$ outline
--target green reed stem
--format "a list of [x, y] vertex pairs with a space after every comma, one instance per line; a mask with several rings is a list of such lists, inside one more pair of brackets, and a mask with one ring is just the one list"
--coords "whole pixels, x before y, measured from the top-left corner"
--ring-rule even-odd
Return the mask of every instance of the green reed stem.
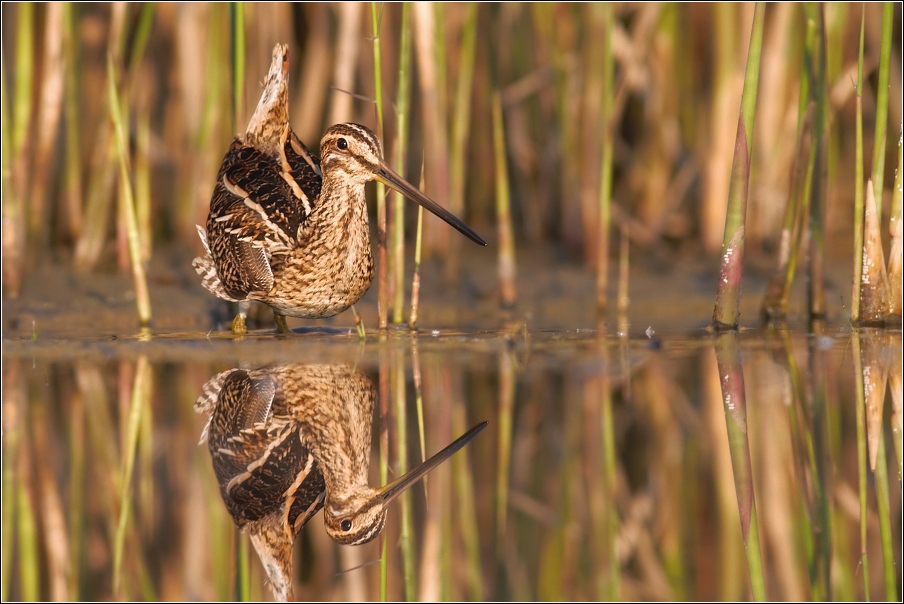
[[856, 107], [855, 127], [856, 131], [854, 190], [854, 269], [852, 288], [851, 311], [851, 322], [857, 324], [860, 319], [860, 295], [863, 266], [863, 255], [864, 233], [863, 225], [864, 207], [863, 136], [862, 99], [864, 48], [865, 16], [865, 3], [861, 10], [861, 21], [855, 103]]
[[[411, 313], [409, 319], [409, 329], [415, 331], [417, 327], [420, 285], [420, 268], [422, 253], [423, 231], [423, 209], [419, 204], [418, 207], [414, 259], [411, 299]], [[421, 190], [425, 190], [425, 161], [422, 157], [420, 185]]]
[[[379, 329], [385, 330], [388, 322], [387, 260], [387, 213], [385, 187], [382, 182], [377, 182], [376, 187], [377, 212], [378, 276], [378, 321]], [[378, 3], [371, 2], [371, 16], [374, 63], [374, 84], [376, 104], [377, 122], [376, 126], [378, 139], [383, 140], [382, 69], [380, 38], [380, 22], [382, 15], [382, 3], [378, 12]]]
[[144, 55], [149, 37], [152, 29], [155, 7], [154, 3], [147, 3], [142, 6], [138, 19], [128, 60], [127, 68], [129, 75], [129, 79], [133, 80], [133, 76], [141, 61]]
[[122, 211], [125, 215], [128, 232], [129, 255], [131, 260], [140, 326], [149, 326], [151, 319], [151, 307], [145, 270], [141, 255], [141, 245], [137, 222], [135, 203], [130, 175], [128, 138], [125, 130], [126, 126], [123, 119], [123, 109], [120, 104], [112, 55], [109, 55], [107, 60], [109, 105], [114, 128], [120, 174], [124, 191]]
[[27, 482], [30, 478], [29, 472], [25, 471], [28, 467], [25, 438], [20, 441], [22, 448], [19, 452], [19, 474], [16, 484], [17, 501], [18, 563], [20, 574], [20, 583], [22, 601], [35, 601], [39, 600], [41, 579], [38, 546], [39, 542], [34, 511], [37, 507], [37, 502]]
[[513, 409], [515, 394], [515, 373], [514, 362], [509, 352], [505, 351], [499, 356], [499, 398], [498, 459], [496, 493], [496, 501], [497, 543], [503, 544], [506, 532], [510, 471], [511, 467], [513, 416]]
[[[480, 552], [480, 533], [476, 516], [476, 502], [474, 484], [474, 473], [467, 454], [453, 456], [452, 460], [455, 484], [455, 493], [458, 529], [465, 546], [465, 556], [464, 560], [468, 600], [473, 601], [481, 601], [485, 599], [484, 584]], [[466, 421], [466, 410], [461, 401], [455, 400], [452, 409], [452, 426], [455, 434], [462, 434], [467, 430]]]
[[236, 533], [237, 545], [238, 549], [237, 556], [236, 593], [238, 601], [247, 602], [251, 601], [250, 557], [248, 542], [248, 538], [240, 533]]
[[894, 16], [894, 3], [885, 2], [883, 6], [882, 29], [880, 45], [880, 60], [879, 64], [876, 113], [872, 175], [873, 188], [876, 198], [876, 207], [877, 215], [881, 222], [883, 198], [883, 184], [885, 164], [887, 129], [891, 52]]
[[421, 462], [426, 460], [425, 432], [423, 402], [421, 372], [417, 338], [412, 338], [412, 368], [415, 391], [415, 396], [418, 424], [418, 429], [420, 449], [420, 458]]
[[423, 230], [423, 208], [419, 206], [418, 208], [415, 245], [414, 266], [411, 299], [411, 313], [409, 319], [409, 328], [413, 331], [417, 329], [420, 283], [420, 267], [422, 252]]
[[14, 76], [14, 91], [12, 133], [12, 152], [14, 158], [21, 158], [28, 138], [34, 102], [33, 97], [35, 27], [34, 6], [30, 3], [22, 3], [17, 5], [16, 42], [16, 55]]
[[[478, 3], [470, 3], [466, 6], [458, 62], [459, 71], [456, 86], [452, 121], [449, 160], [449, 210], [453, 214], [462, 218], [465, 207], [464, 198], [467, 185], [467, 146], [472, 126], [471, 121], [471, 103], [475, 66], [476, 46], [478, 19]], [[446, 276], [451, 281], [457, 279], [460, 265], [460, 248], [463, 241], [458, 237], [452, 237], [449, 242], [450, 252], [446, 264]]]
[[150, 404], [151, 392], [151, 369], [147, 356], [140, 356], [137, 361], [127, 422], [126, 437], [123, 444], [122, 455], [122, 463], [118, 486], [119, 512], [114, 541], [113, 564], [113, 593], [122, 596], [122, 564], [125, 540], [133, 498], [131, 486], [143, 406]]
[[[411, 63], [411, 4], [405, 1], [402, 5], [402, 17], [400, 29], [399, 76], [396, 105], [397, 128], [396, 137], [396, 154], [395, 165], [398, 173], [404, 175], [406, 162], [410, 113]], [[405, 223], [405, 198], [400, 192], [393, 192], [393, 217], [392, 236], [394, 292], [392, 323], [399, 324], [404, 323], [404, 285], [405, 251], [404, 233]]]
[[153, 229], [151, 205], [151, 166], [150, 153], [151, 141], [150, 108], [143, 102], [136, 115], [136, 143], [134, 172], [135, 176], [135, 195], [136, 217], [141, 248], [141, 258], [143, 262], [149, 262], [152, 256], [153, 234]]
[[602, 136], [602, 152], [600, 174], [599, 221], [596, 290], [597, 311], [601, 316], [605, 313], [608, 302], [609, 243], [613, 173], [613, 117], [615, 90], [614, 76], [613, 27], [613, 15], [611, 3], [599, 5], [604, 20], [605, 40], [601, 59], [603, 75], [603, 96], [601, 117], [600, 121], [603, 129]]
[[3, 601], [9, 601], [11, 574], [16, 535], [16, 512], [18, 496], [17, 472], [18, 464], [18, 457], [21, 453], [20, 448], [21, 415], [16, 412], [13, 391], [21, 387], [21, 360], [5, 360], [2, 370], [3, 374], [3, 399], [0, 403], [3, 407], [4, 418], [16, 417], [17, 421], [4, 421], [3, 425], [4, 435], [1, 461], [2, 471], [2, 526], [0, 558], [2, 558], [0, 577], [0, 591]]
[[762, 601], [766, 599], [765, 585], [759, 539], [751, 459], [747, 431], [747, 422], [743, 371], [740, 359], [740, 352], [736, 333], [730, 332], [717, 336], [715, 347], [723, 399], [723, 404], [742, 534], [744, 542], [753, 600]]
[[[870, 590], [867, 539], [868, 531], [867, 453], [865, 411], [866, 403], [864, 399], [865, 393], [863, 371], [863, 360], [860, 341], [860, 334], [856, 330], [852, 334], [852, 351], [854, 363], [856, 424], [857, 434], [858, 482], [860, 521], [860, 570], [864, 584], [864, 600], [870, 601]], [[859, 286], [854, 289], [859, 293]]]
[[712, 324], [716, 329], [737, 329], [740, 313], [740, 301], [742, 270], [745, 242], [745, 227], [746, 211], [749, 188], [750, 165], [754, 128], [754, 120], [759, 74], [765, 5], [758, 2], [755, 9], [753, 26], [750, 41], [734, 155], [727, 207], [726, 221], [722, 249], [722, 261]]
[[232, 85], [231, 89], [233, 121], [233, 128], [236, 133], [240, 131], [239, 121], [243, 114], [245, 67], [246, 46], [245, 41], [245, 8], [243, 2], [231, 2], [229, 8]]
[[895, 553], [892, 534], [889, 500], [889, 485], [887, 467], [887, 459], [885, 449], [885, 429], [879, 428], [875, 474], [875, 481], [880, 533], [880, 537], [882, 546], [884, 574], [887, 600], [891, 602], [897, 601], [896, 573], [895, 564]]
[[505, 308], [513, 308], [517, 300], [516, 279], [516, 268], [513, 229], [510, 208], [510, 194], [501, 96], [498, 89], [494, 92], [492, 101], [494, 157], [496, 188], [496, 206], [497, 230], [499, 243], [498, 270], [500, 285], [501, 305]]
[[810, 71], [810, 98], [815, 108], [813, 124], [812, 177], [810, 189], [809, 216], [809, 275], [808, 290], [809, 312], [811, 317], [820, 317], [826, 315], [826, 307], [824, 286], [825, 244], [825, 222], [827, 178], [827, 140], [828, 104], [826, 86], [826, 30], [823, 4], [808, 3], [804, 7], [809, 19], [817, 24], [812, 54], [813, 60]]
[[[413, 514], [410, 490], [399, 496], [401, 518], [400, 545], [402, 553], [403, 579], [406, 601], [412, 601], [416, 600], [416, 586], [414, 548], [413, 539]], [[396, 419], [396, 447], [398, 458], [398, 477], [408, 472], [406, 393], [405, 368], [404, 363], [394, 353], [393, 380], [392, 389], [394, 393]]]

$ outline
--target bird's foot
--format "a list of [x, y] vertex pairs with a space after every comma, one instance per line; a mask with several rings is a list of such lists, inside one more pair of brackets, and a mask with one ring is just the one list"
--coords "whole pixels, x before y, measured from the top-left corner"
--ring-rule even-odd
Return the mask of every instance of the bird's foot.
[[234, 334], [239, 335], [243, 335], [247, 334], [247, 329], [245, 317], [245, 314], [240, 312], [235, 317], [232, 323], [232, 330]]
[[285, 315], [278, 313], [274, 312], [274, 319], [276, 323], [278, 332], [284, 334], [289, 333], [289, 328], [288, 328]]
[[366, 334], [363, 322], [361, 318], [355, 308], [353, 304], [351, 307], [354, 316], [355, 324], [358, 335], [361, 342], [364, 342], [366, 338]]

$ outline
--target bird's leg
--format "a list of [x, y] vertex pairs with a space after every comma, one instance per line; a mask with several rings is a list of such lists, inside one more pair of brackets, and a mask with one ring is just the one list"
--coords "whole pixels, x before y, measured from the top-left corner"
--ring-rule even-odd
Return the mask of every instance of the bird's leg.
[[274, 319], [276, 323], [278, 332], [284, 334], [290, 331], [287, 325], [286, 319], [285, 315], [279, 313], [274, 310]]
[[238, 312], [233, 321], [232, 328], [233, 333], [237, 335], [244, 335], [247, 333], [246, 318], [250, 304], [246, 301], [241, 301], [237, 303], [238, 305]]

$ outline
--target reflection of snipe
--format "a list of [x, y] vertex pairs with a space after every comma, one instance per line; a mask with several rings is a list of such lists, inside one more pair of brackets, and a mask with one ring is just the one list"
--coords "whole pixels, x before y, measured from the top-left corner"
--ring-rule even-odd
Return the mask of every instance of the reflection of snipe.
[[[330, 126], [320, 142], [321, 159], [309, 151], [290, 129], [288, 110], [288, 47], [277, 44], [274, 51], [264, 90], [245, 133], [237, 136], [224, 157], [210, 203], [210, 211], [205, 228], [197, 227], [206, 253], [192, 262], [205, 287], [218, 297], [235, 302], [257, 300], [272, 306], [280, 331], [287, 331], [285, 316], [320, 318], [333, 316], [349, 308], [368, 290], [374, 274], [364, 184], [375, 179], [401, 192], [479, 244], [487, 245], [470, 227], [408, 183], [385, 163], [381, 143], [369, 128], [352, 123]], [[241, 312], [232, 326], [236, 332], [245, 331], [244, 318]]]
[[262, 561], [277, 599], [292, 599], [292, 553], [295, 535], [322, 506], [327, 533], [341, 544], [364, 544], [378, 535], [385, 524], [388, 503], [471, 440], [487, 425], [485, 421], [407, 474], [382, 488], [371, 488], [367, 482], [375, 390], [369, 379], [350, 365], [291, 365], [248, 371], [236, 368], [222, 373], [208, 381], [194, 408], [209, 417], [201, 442], [206, 438], [223, 499], [237, 526], [248, 533]]

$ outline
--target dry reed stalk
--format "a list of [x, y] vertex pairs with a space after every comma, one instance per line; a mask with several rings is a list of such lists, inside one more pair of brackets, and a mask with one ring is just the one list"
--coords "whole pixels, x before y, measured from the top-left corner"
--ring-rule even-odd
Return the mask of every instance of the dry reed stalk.
[[770, 93], [761, 98], [759, 104], [756, 137], [759, 142], [756, 150], [751, 185], [753, 189], [750, 201], [747, 234], [754, 245], [775, 237], [776, 229], [783, 219], [782, 212], [787, 194], [787, 186], [794, 163], [795, 146], [787, 144], [794, 134], [793, 110], [794, 89], [800, 70], [796, 69], [800, 38], [795, 22], [799, 16], [800, 6], [792, 3], [774, 4], [770, 25], [764, 33], [761, 86]]
[[28, 225], [29, 246], [40, 256], [46, 249], [51, 239], [48, 217], [49, 213], [47, 199], [48, 187], [53, 184], [52, 169], [63, 105], [64, 77], [62, 48], [63, 32], [63, 7], [61, 3], [48, 3], [45, 17], [44, 46], [42, 57], [40, 88], [35, 114], [35, 129], [34, 154], [31, 167], [32, 175], [28, 197], [29, 210]]
[[737, 57], [736, 44], [736, 5], [721, 4], [713, 6], [715, 21], [714, 29], [715, 41], [713, 74], [714, 78], [707, 130], [710, 134], [702, 138], [708, 139], [701, 163], [703, 172], [702, 179], [703, 196], [700, 217], [700, 234], [704, 248], [710, 253], [719, 250], [723, 239], [726, 216], [725, 201], [729, 193], [731, 176], [732, 141], [729, 134], [737, 125], [734, 106], [743, 82], [742, 76], [736, 70]]
[[862, 260], [863, 270], [860, 283], [860, 323], [864, 325], [873, 325], [882, 324], [889, 313], [888, 281], [884, 253], [882, 245], [877, 203], [874, 193], [873, 184], [871, 180], [867, 180], [863, 222], [864, 231], [863, 235]]
[[[43, 539], [50, 598], [55, 601], [72, 601], [76, 594], [69, 591], [72, 569], [70, 562], [70, 539], [66, 524], [63, 501], [53, 469], [47, 463], [41, 463], [35, 468], [39, 499], [37, 508], [40, 515], [41, 532]], [[35, 451], [45, 452], [51, 450], [51, 440], [47, 435], [50, 420], [46, 408], [48, 401], [39, 398], [31, 403], [32, 421], [32, 437]]]
[[[335, 48], [335, 57], [332, 80], [332, 92], [327, 122], [331, 125], [353, 120], [353, 96], [348, 93], [354, 90], [359, 51], [359, 45], [362, 38], [363, 14], [364, 4], [356, 2], [345, 2], [334, 6], [338, 17], [338, 30]], [[377, 32], [373, 30], [372, 35], [376, 36]], [[379, 41], [375, 40], [373, 44], [377, 45]], [[382, 136], [382, 132], [377, 132], [378, 136]]]
[[768, 320], [783, 320], [787, 314], [790, 292], [796, 270], [802, 232], [804, 210], [807, 206], [808, 192], [812, 175], [808, 159], [811, 157], [812, 140], [812, 123], [813, 113], [811, 104], [807, 104], [805, 113], [800, 114], [801, 125], [798, 130], [796, 146], [791, 173], [790, 189], [779, 239], [779, 247], [776, 267], [770, 280], [761, 307], [761, 315]]
[[[467, 153], [472, 125], [470, 121], [474, 75], [478, 21], [478, 5], [472, 2], [466, 5], [458, 59], [458, 77], [456, 85], [452, 120], [449, 159], [449, 209], [452, 214], [462, 217], [465, 213], [465, 204], [464, 200], [468, 175]], [[451, 237], [450, 242], [449, 254], [445, 265], [447, 282], [456, 282], [459, 276], [460, 262], [459, 250], [463, 241], [458, 237]]]
[[612, 7], [606, 3], [601, 10], [603, 32], [605, 43], [602, 50], [601, 78], [603, 87], [600, 121], [602, 125], [602, 145], [600, 173], [600, 181], [598, 221], [596, 225], [597, 255], [596, 299], [597, 313], [601, 316], [605, 315], [608, 299], [609, 243], [612, 195], [614, 136], [614, 112], [615, 92], [613, 35], [614, 29]]
[[510, 207], [510, 200], [504, 126], [500, 92], [496, 90], [493, 95], [493, 140], [496, 184], [496, 205], [497, 235], [499, 244], [498, 265], [498, 272], [500, 284], [500, 303], [503, 308], [511, 308], [515, 306], [517, 299], [515, 250], [513, 228]]
[[332, 59], [331, 46], [329, 42], [330, 25], [327, 5], [319, 3], [306, 3], [301, 6], [308, 24], [304, 48], [300, 54], [301, 64], [300, 83], [292, 113], [295, 130], [302, 141], [315, 142], [322, 134], [323, 110], [328, 92]]
[[626, 318], [630, 300], [629, 295], [629, 274], [630, 270], [629, 247], [630, 240], [628, 230], [629, 227], [626, 226], [621, 229], [620, 234], [619, 271], [617, 301], [617, 310], [620, 317]]
[[[79, 272], [87, 272], [93, 269], [99, 261], [107, 238], [107, 227], [109, 222], [116, 178], [116, 163], [113, 159], [117, 148], [114, 129], [110, 119], [113, 109], [109, 104], [109, 95], [100, 95], [101, 121], [98, 126], [89, 168], [88, 185], [86, 193], [82, 236], [77, 240], [74, 253], [74, 269]], [[111, 5], [110, 27], [108, 34], [108, 50], [114, 64], [121, 65], [123, 52], [123, 31], [125, 30], [126, 6], [122, 1]], [[105, 69], [103, 79], [103, 87], [109, 89], [109, 69]]]
[[904, 219], [902, 215], [902, 197], [904, 197], [904, 123], [899, 130], [898, 155], [898, 161], [894, 180], [889, 229], [891, 240], [888, 268], [888, 275], [889, 285], [888, 289], [889, 307], [889, 313], [901, 317], [902, 313], [902, 292], [904, 288], [902, 270], [904, 263]]
[[117, 80], [112, 55], [108, 57], [108, 98], [114, 129], [120, 175], [120, 181], [123, 195], [120, 206], [120, 213], [124, 218], [127, 226], [128, 248], [132, 271], [140, 326], [149, 326], [151, 319], [151, 306], [144, 264], [142, 257], [134, 199], [129, 166], [129, 150], [123, 106], [120, 102], [117, 90]]
[[[437, 25], [436, 11], [438, 6], [428, 3], [414, 3], [413, 10], [414, 38], [422, 114], [423, 137], [425, 144], [426, 173], [430, 175], [425, 193], [445, 208], [447, 204], [449, 187], [448, 134], [446, 120], [445, 84], [437, 70], [436, 49], [442, 46], [442, 31]], [[436, 220], [427, 220], [424, 226], [423, 252], [429, 256], [433, 254], [448, 255], [449, 229]]]

